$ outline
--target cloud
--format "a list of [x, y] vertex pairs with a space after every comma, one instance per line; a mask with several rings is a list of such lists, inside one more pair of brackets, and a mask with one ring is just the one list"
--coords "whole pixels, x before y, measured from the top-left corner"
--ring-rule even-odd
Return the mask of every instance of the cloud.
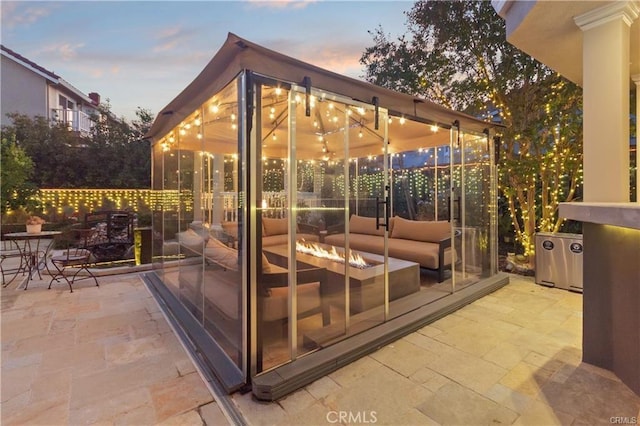
[[29, 3], [11, 2], [2, 2], [1, 10], [2, 12], [2, 25], [10, 29], [20, 26], [28, 26], [51, 14], [51, 12], [56, 6], [49, 5], [45, 6], [38, 4], [37, 6]]
[[53, 44], [47, 45], [35, 52], [38, 55], [42, 55], [43, 57], [60, 59], [61, 58], [65, 61], [69, 61], [74, 59], [78, 57], [77, 49], [84, 47], [85, 43], [80, 43], [72, 44], [67, 42], [63, 42], [58, 44]]
[[153, 36], [155, 40], [158, 44], [153, 48], [154, 53], [163, 52], [172, 50], [177, 47], [186, 43], [191, 39], [194, 34], [194, 30], [185, 30], [181, 25], [176, 25], [176, 26], [165, 28], [160, 31]]
[[275, 1], [269, 0], [248, 0], [247, 3], [250, 3], [251, 6], [264, 8], [281, 9], [288, 8], [301, 9], [306, 7], [310, 4], [315, 2], [318, 0], [279, 0]]
[[300, 60], [339, 74], [343, 74], [351, 77], [358, 78], [362, 71], [362, 67], [359, 63], [359, 60], [365, 47], [365, 45], [356, 41], [350, 43], [345, 41], [333, 43], [324, 40], [303, 42], [284, 39], [279, 39], [262, 42], [264, 46], [269, 46], [269, 48]]

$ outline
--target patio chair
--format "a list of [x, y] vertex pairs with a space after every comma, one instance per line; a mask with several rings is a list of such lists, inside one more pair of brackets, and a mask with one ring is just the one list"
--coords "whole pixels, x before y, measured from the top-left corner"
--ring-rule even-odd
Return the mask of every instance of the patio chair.
[[[18, 273], [22, 271], [24, 276], [24, 255], [17, 241], [3, 240], [0, 243], [0, 273], [2, 276], [2, 286], [6, 287], [17, 277]], [[13, 261], [8, 259], [14, 259]]]
[[[50, 290], [53, 281], [58, 282], [60, 278], [64, 279], [69, 286], [71, 292], [73, 292], [73, 284], [79, 280], [93, 278], [97, 286], [99, 286], [98, 281], [89, 268], [91, 264], [91, 251], [87, 248], [96, 230], [90, 229], [85, 229], [73, 228], [61, 234], [60, 241], [67, 246], [63, 253], [51, 257], [51, 262], [55, 269], [48, 287]], [[74, 272], [70, 279], [65, 272], [69, 268], [73, 268]], [[87, 275], [78, 277], [81, 271], [85, 271]]]

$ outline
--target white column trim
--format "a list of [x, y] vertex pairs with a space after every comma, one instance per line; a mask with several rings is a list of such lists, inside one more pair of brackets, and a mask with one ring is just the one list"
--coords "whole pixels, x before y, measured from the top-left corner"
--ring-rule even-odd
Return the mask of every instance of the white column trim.
[[634, 20], [640, 16], [640, 0], [628, 0], [626, 1], [615, 1], [602, 7], [591, 10], [583, 14], [574, 17], [574, 21], [583, 32], [611, 21], [620, 19], [630, 27]]
[[640, 117], [640, 74], [636, 74], [631, 76], [632, 79], [635, 84], [636, 88], [636, 149], [636, 203], [640, 203], [640, 149], [638, 148], [638, 144], [640, 140], [640, 130], [638, 124], [638, 117]]

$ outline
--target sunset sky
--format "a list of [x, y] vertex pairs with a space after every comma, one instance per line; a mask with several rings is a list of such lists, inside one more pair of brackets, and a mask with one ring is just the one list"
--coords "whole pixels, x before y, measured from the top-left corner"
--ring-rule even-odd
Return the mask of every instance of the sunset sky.
[[413, 1], [287, 1], [277, 2], [255, 1], [203, 1], [195, 2], [149, 1], [104, 2], [98, 1], [35, 2], [30, 1], [1, 1], [1, 44], [61, 76], [84, 93], [99, 92], [104, 103], [108, 98], [114, 113], [132, 120], [137, 106], [149, 109], [154, 115], [175, 97], [205, 66], [225, 40], [229, 32], [269, 48], [330, 70], [357, 78], [363, 77], [364, 72], [358, 61], [365, 49], [374, 43], [369, 32], [380, 26], [394, 38], [404, 33], [406, 18], [404, 12], [410, 10]]

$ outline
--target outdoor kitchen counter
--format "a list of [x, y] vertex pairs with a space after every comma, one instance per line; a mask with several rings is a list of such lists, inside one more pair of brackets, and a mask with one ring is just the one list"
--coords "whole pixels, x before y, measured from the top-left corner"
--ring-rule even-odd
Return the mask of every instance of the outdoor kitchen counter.
[[627, 228], [640, 229], [640, 203], [610, 203], [588, 202], [578, 202], [574, 203], [561, 203], [559, 213], [561, 217], [574, 220], [598, 224], [618, 226]]
[[564, 203], [560, 205], [560, 217], [583, 221], [584, 247], [583, 276], [583, 361], [612, 371], [628, 386], [640, 396], [640, 314], [640, 219], [640, 203], [590, 203]]

